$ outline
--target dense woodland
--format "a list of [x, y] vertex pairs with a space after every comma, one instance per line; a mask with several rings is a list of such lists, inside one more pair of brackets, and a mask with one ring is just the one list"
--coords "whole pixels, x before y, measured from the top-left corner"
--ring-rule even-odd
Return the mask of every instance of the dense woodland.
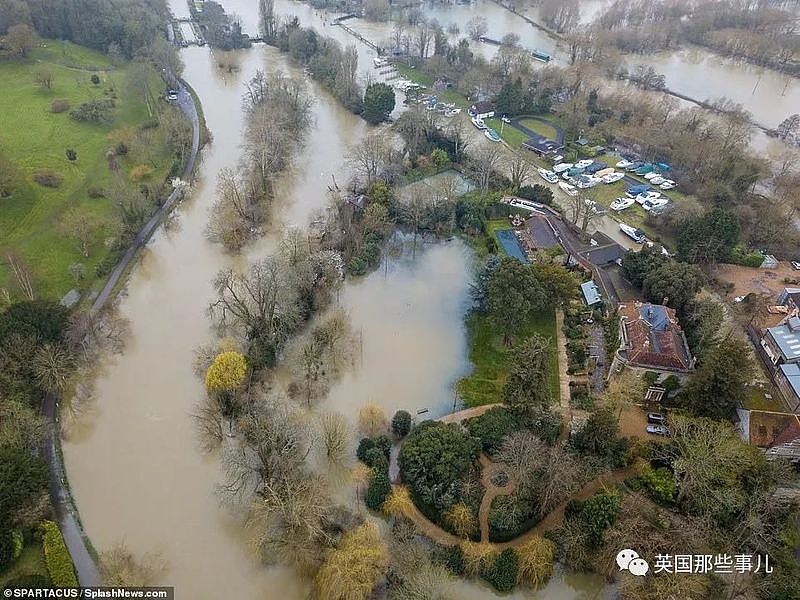
[[10, 26], [20, 24], [30, 25], [43, 37], [68, 40], [103, 52], [131, 59], [144, 47], [149, 45], [156, 37], [162, 37], [161, 32], [168, 18], [166, 3], [162, 0], [141, 0], [134, 2], [126, 0], [0, 0], [0, 35], [5, 34]]

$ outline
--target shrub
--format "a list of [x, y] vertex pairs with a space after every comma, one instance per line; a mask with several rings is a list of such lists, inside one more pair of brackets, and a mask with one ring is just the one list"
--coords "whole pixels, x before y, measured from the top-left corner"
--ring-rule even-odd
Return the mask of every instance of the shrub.
[[153, 172], [153, 168], [148, 165], [137, 165], [131, 170], [130, 175], [131, 180], [136, 181], [140, 181], [149, 178]]
[[542, 440], [546, 443], [551, 446], [555, 443], [561, 433], [563, 426], [563, 421], [560, 414], [546, 410], [542, 410], [534, 413], [527, 418], [526, 426], [530, 429]]
[[53, 171], [49, 170], [41, 170], [34, 173], [33, 179], [40, 185], [51, 188], [58, 188], [62, 182], [62, 177]]
[[410, 432], [412, 424], [412, 417], [410, 413], [404, 410], [398, 410], [392, 418], [391, 426], [392, 432], [399, 437], [405, 437]]
[[98, 75], [96, 74], [92, 74], [90, 79], [92, 83], [92, 84], [97, 85], [100, 83], [100, 79]]
[[374, 446], [365, 451], [363, 462], [371, 468], [384, 470], [388, 469], [388, 461], [383, 451], [378, 447]]
[[533, 536], [523, 544], [517, 548], [518, 566], [518, 583], [532, 587], [537, 587], [545, 583], [551, 577], [555, 553], [555, 545], [551, 540], [537, 536]]
[[52, 584], [58, 587], [77, 587], [78, 583], [69, 553], [57, 524], [51, 521], [43, 521], [40, 528], [46, 565]]
[[14, 536], [11, 530], [7, 529], [0, 532], [0, 571], [13, 563], [15, 559], [15, 545]]
[[64, 99], [56, 99], [51, 104], [50, 111], [55, 114], [59, 114], [65, 112], [70, 109], [70, 104], [68, 100]]
[[493, 562], [490, 567], [485, 570], [483, 574], [484, 579], [490, 583], [500, 592], [510, 592], [514, 587], [517, 581], [518, 573], [518, 558], [516, 552], [511, 548], [507, 548], [501, 552]]
[[105, 191], [101, 188], [92, 186], [87, 189], [87, 195], [91, 198], [96, 199], [105, 197]]
[[503, 407], [496, 407], [479, 416], [468, 419], [464, 424], [472, 436], [478, 438], [481, 442], [482, 447], [485, 452], [493, 454], [497, 449], [505, 436], [519, 428], [517, 420], [513, 414], [507, 409]]
[[79, 122], [85, 122], [98, 124], [112, 121], [112, 110], [115, 105], [114, 100], [104, 99], [102, 100], [96, 100], [81, 104], [79, 107], [70, 112], [70, 117]]
[[115, 149], [115, 153], [120, 156], [124, 156], [128, 154], [129, 149], [127, 145], [123, 142], [119, 142], [116, 146]]
[[75, 161], [77, 158], [77, 152], [72, 148], [68, 148], [65, 153], [68, 160], [71, 161]]
[[586, 410], [592, 410], [594, 407], [594, 399], [590, 393], [588, 386], [581, 384], [573, 385], [573, 382], [570, 382], [570, 407]]
[[641, 479], [643, 486], [652, 499], [658, 503], [667, 504], [672, 503], [675, 497], [676, 491], [676, 487], [672, 472], [668, 469], [663, 467], [657, 469], [647, 468], [642, 475]]
[[392, 443], [388, 436], [383, 435], [372, 438], [362, 438], [359, 442], [356, 454], [359, 460], [368, 465], [369, 450], [376, 448], [383, 454], [384, 458], [388, 461], [392, 444]]
[[388, 476], [388, 472], [384, 469], [374, 469], [372, 478], [365, 495], [365, 503], [370, 510], [378, 511], [386, 500], [390, 493], [392, 488], [391, 483]]
[[50, 581], [44, 576], [37, 574], [25, 574], [13, 578], [7, 581], [3, 587], [3, 590], [27, 589], [34, 588], [46, 588], [50, 586]]
[[595, 548], [602, 544], [604, 531], [615, 523], [619, 511], [620, 501], [620, 494], [615, 490], [609, 490], [596, 494], [583, 503], [573, 503], [573, 509], [584, 524], [584, 530], [587, 534], [588, 540]]

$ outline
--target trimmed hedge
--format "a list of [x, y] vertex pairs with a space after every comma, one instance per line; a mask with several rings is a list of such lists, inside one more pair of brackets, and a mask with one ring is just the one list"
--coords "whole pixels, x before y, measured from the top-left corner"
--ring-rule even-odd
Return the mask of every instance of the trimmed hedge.
[[58, 525], [51, 521], [44, 521], [40, 526], [40, 531], [42, 535], [42, 544], [47, 568], [52, 584], [56, 587], [77, 587], [78, 583], [73, 564]]

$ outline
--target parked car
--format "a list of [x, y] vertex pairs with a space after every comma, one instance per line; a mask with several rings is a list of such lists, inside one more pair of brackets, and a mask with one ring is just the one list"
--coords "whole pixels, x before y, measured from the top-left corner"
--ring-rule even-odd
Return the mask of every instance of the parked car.
[[647, 433], [663, 436], [667, 437], [670, 436], [670, 432], [668, 428], [663, 425], [647, 425], [646, 428]]
[[625, 177], [624, 173], [618, 172], [614, 172], [603, 177], [602, 181], [607, 184], [612, 184], [619, 181]]
[[647, 414], [648, 423], [652, 424], [663, 425], [666, 423], [666, 419], [665, 415], [661, 413], [652, 412]]
[[800, 270], [800, 261], [791, 261], [791, 266], [796, 270]]
[[172, 89], [167, 91], [167, 99], [171, 102], [173, 102], [178, 100], [178, 91], [176, 90], [172, 90]]
[[537, 171], [541, 178], [550, 183], [558, 183], [558, 175], [552, 171], [543, 168], [539, 168]]
[[610, 209], [618, 212], [623, 210], [631, 206], [635, 203], [635, 200], [631, 198], [625, 198], [617, 197], [610, 205]]
[[508, 123], [507, 124], [511, 122], [510, 118], [509, 118], [506, 116], [502, 116], [501, 119], [504, 123]]

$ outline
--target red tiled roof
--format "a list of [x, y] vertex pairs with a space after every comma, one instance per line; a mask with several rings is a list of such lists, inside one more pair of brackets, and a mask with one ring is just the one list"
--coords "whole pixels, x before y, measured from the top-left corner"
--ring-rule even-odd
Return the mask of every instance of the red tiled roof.
[[752, 410], [750, 414], [749, 423], [749, 435], [750, 443], [758, 447], [767, 448], [792, 442], [800, 438], [800, 418], [797, 414]]
[[[688, 371], [691, 367], [691, 360], [682, 329], [677, 323], [674, 310], [665, 306], [635, 303], [619, 305], [621, 324], [625, 331], [628, 347], [626, 351], [627, 359], [630, 363], [640, 366], [679, 371]], [[653, 318], [647, 318], [650, 313]]]

